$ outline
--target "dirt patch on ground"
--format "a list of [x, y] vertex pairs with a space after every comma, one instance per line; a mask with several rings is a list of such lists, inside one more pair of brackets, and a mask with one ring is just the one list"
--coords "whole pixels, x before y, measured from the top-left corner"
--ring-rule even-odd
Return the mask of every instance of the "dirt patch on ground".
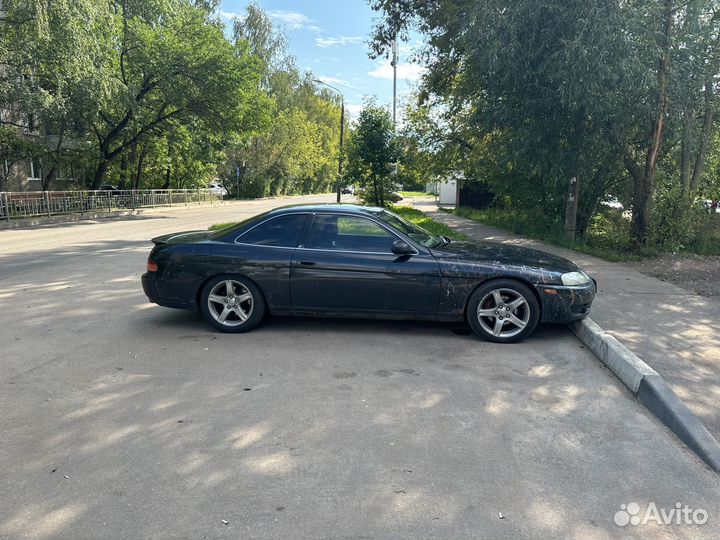
[[655, 258], [629, 263], [631, 267], [645, 274], [674, 284], [701, 295], [711, 297], [720, 297], [720, 256], [703, 256], [688, 254], [666, 254]]

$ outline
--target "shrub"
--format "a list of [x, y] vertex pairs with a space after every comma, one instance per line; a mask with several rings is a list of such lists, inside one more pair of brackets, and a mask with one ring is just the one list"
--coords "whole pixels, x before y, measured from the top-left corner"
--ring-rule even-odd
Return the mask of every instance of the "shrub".
[[656, 194], [651, 218], [652, 224], [650, 241], [655, 246], [664, 251], [682, 251], [689, 245], [697, 241], [707, 226], [710, 216], [701, 201], [692, 199], [682, 194], [679, 187], [667, 190], [659, 190]]

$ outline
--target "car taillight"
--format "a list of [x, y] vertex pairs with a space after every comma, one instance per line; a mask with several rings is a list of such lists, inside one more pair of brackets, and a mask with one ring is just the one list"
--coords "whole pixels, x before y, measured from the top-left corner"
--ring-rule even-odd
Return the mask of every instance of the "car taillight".
[[156, 272], [158, 271], [158, 267], [156, 262], [149, 258], [147, 262], [147, 271], [150, 272]]

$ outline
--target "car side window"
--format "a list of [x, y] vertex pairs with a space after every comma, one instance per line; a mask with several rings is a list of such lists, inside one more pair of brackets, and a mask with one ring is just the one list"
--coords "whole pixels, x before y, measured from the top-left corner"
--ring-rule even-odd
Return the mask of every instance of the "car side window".
[[367, 219], [350, 216], [326, 215], [317, 215], [311, 228], [307, 244], [308, 248], [346, 251], [392, 253], [392, 245], [397, 238], [379, 225]]
[[259, 225], [238, 237], [236, 241], [241, 243], [266, 246], [281, 247], [297, 247], [300, 236], [307, 219], [307, 214], [294, 214], [273, 218]]

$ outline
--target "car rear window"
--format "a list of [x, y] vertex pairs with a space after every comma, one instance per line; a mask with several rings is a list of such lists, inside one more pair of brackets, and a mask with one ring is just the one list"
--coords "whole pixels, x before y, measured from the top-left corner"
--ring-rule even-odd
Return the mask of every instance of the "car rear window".
[[307, 214], [294, 214], [272, 218], [258, 225], [237, 238], [237, 242], [248, 244], [278, 247], [297, 247], [299, 239], [307, 218]]

